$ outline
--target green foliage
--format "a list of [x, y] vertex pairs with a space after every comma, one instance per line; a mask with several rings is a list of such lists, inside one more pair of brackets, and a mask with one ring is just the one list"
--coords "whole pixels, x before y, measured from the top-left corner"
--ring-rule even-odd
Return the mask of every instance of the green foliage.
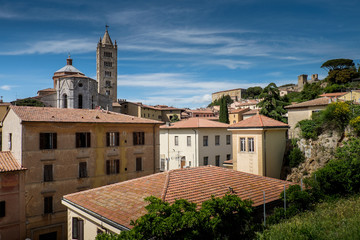
[[303, 89], [300, 94], [300, 102], [307, 101], [317, 98], [322, 92], [321, 83], [319, 82], [318, 82], [310, 84], [308, 83], [305, 84]]
[[256, 87], [249, 87], [248, 90], [247, 88], [245, 93], [242, 97], [242, 98], [247, 99], [255, 99], [260, 97], [258, 96], [262, 93], [263, 89], [259, 86], [254, 86]]
[[290, 151], [289, 158], [289, 165], [291, 168], [296, 167], [301, 163], [303, 163], [305, 161], [305, 157], [301, 150], [297, 147], [295, 147]]
[[223, 198], [217, 198], [213, 197], [209, 200], [203, 202], [201, 209], [197, 210], [196, 205], [183, 199], [177, 200], [172, 205], [153, 196], [144, 199], [150, 203], [146, 208], [148, 213], [130, 224], [134, 226], [130, 231], [124, 231], [117, 235], [108, 235], [104, 234], [97, 237], [97, 240], [143, 239], [252, 239], [253, 235], [251, 214], [253, 210], [250, 201], [243, 201], [235, 195], [226, 194]]
[[174, 123], [173, 122], [181, 121], [180, 120], [177, 114], [173, 114], [170, 121], [170, 122]]
[[354, 66], [354, 64], [353, 60], [349, 59], [332, 59], [327, 61], [322, 64], [321, 68], [324, 68], [328, 70], [328, 71], [337, 70], [346, 69]]
[[347, 89], [343, 86], [345, 85], [333, 84], [329, 83], [324, 89], [325, 94], [326, 93], [330, 93], [339, 92], [346, 90]]
[[286, 95], [284, 96], [286, 96], [288, 100], [287, 102], [290, 104], [293, 102], [300, 102], [302, 101], [301, 96], [301, 92], [290, 92]]
[[225, 123], [229, 123], [228, 108], [226, 99], [223, 97], [222, 99], [221, 97], [220, 104], [219, 121], [220, 122]]
[[314, 119], [310, 120], [306, 119], [298, 122], [297, 127], [300, 127], [301, 133], [301, 137], [307, 139], [312, 139], [316, 140], [319, 135], [320, 135], [322, 131], [321, 124], [316, 118], [316, 120]]
[[280, 97], [279, 91], [275, 83], [271, 83], [266, 87], [265, 87], [263, 91], [259, 97], [264, 99], [260, 102], [259, 102], [258, 106], [261, 107], [260, 114], [270, 117], [276, 120], [281, 121], [287, 123], [286, 119], [282, 116], [287, 112], [284, 108], [284, 107], [287, 103], [282, 101]]
[[46, 106], [40, 101], [32, 98], [27, 98], [25, 99], [21, 99], [13, 102], [12, 104], [18, 106], [29, 106], [42, 107]]
[[224, 97], [227, 104], [228, 105], [232, 103], [233, 103], [233, 101], [229, 95], [224, 95], [226, 96], [222, 96], [222, 98], [217, 99], [213, 102], [208, 105], [208, 107], [215, 106], [219, 106], [221, 105], [221, 101]]
[[354, 133], [355, 132], [357, 136], [360, 136], [360, 116], [358, 116], [355, 118], [350, 120], [350, 126], [354, 129]]
[[359, 74], [354, 68], [350, 68], [348, 69], [338, 69], [329, 71], [328, 75], [326, 78], [327, 81], [331, 83], [342, 84], [344, 84], [350, 81], [354, 78], [356, 78], [360, 75]]
[[294, 240], [315, 239], [321, 239], [334, 240], [343, 239], [347, 240], [358, 239], [360, 235], [360, 200], [359, 196], [355, 196], [348, 199], [340, 199], [336, 201], [328, 201], [317, 205], [314, 211], [308, 211], [298, 215], [291, 219], [275, 225], [270, 226], [267, 230], [257, 235], [257, 239], [290, 239]]

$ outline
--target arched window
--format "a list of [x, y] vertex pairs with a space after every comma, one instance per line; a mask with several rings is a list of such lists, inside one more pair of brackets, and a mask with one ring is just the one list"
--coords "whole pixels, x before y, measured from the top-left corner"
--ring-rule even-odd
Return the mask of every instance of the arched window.
[[80, 93], [78, 96], [78, 108], [81, 109], [83, 108], [83, 97]]
[[68, 107], [67, 94], [63, 94], [63, 108], [67, 108]]

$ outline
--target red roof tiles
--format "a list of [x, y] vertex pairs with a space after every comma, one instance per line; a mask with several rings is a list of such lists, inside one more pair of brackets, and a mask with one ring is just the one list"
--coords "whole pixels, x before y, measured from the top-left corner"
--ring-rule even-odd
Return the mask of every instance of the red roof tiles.
[[288, 106], [285, 106], [286, 109], [298, 108], [302, 108], [314, 106], [325, 106], [332, 102], [331, 98], [327, 97], [321, 97], [323, 98], [319, 98], [315, 99], [300, 103], [293, 104]]
[[348, 93], [349, 92], [338, 92], [334, 93], [325, 93], [318, 96], [325, 97], [339, 97], [344, 95]]
[[163, 123], [159, 121], [141, 118], [136, 117], [118, 113], [109, 111], [94, 109], [77, 109], [63, 108], [41, 107], [14, 106], [13, 106], [9, 107], [14, 111], [17, 116], [23, 121], [30, 122], [69, 122], [104, 123], [133, 123], [156, 124], [160, 124]]
[[227, 124], [215, 121], [212, 121], [205, 118], [193, 117], [195, 118], [191, 118], [184, 120], [183, 120], [173, 123], [172, 122], [170, 126], [164, 125], [163, 125], [159, 128], [164, 129], [171, 129], [190, 128], [227, 128], [230, 126]]
[[236, 113], [244, 113], [250, 111], [250, 108], [241, 108], [233, 110], [229, 113], [233, 114]]
[[21, 167], [21, 166], [13, 156], [10, 151], [0, 151], [0, 172], [5, 172], [14, 171], [25, 170], [25, 168]]
[[145, 207], [148, 203], [144, 201], [145, 197], [153, 195], [166, 201], [172, 203], [177, 199], [186, 199], [199, 205], [204, 201], [210, 199], [213, 194], [216, 197], [222, 197], [232, 188], [237, 195], [243, 199], [251, 199], [254, 207], [263, 204], [263, 190], [266, 194], [266, 204], [278, 199], [285, 186], [293, 185], [293, 183], [275, 179], [213, 166], [196, 167], [196, 168], [178, 169], [169, 171], [114, 184], [98, 188], [64, 196], [64, 200], [72, 203], [126, 227], [131, 229], [130, 220], [135, 220], [146, 213]]
[[289, 127], [288, 124], [278, 121], [260, 114], [257, 114], [244, 120], [238, 122], [229, 126], [229, 128], [235, 128], [233, 129], [240, 128], [287, 128]]

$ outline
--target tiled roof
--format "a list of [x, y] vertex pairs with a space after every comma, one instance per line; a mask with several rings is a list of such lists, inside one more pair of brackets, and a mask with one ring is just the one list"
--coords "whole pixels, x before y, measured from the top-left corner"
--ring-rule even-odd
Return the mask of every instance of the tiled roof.
[[348, 93], [349, 92], [338, 92], [334, 93], [325, 93], [318, 96], [325, 97], [339, 97], [344, 95]]
[[172, 129], [191, 128], [227, 128], [230, 126], [227, 124], [215, 121], [212, 121], [205, 118], [195, 117], [187, 119], [179, 121], [174, 123], [171, 123], [170, 126], [164, 125], [163, 125], [159, 128], [164, 129]]
[[257, 114], [244, 120], [238, 122], [229, 126], [229, 128], [235, 128], [233, 129], [240, 128], [287, 128], [289, 127], [288, 124], [275, 120], [266, 116], [259, 114]]
[[13, 106], [9, 107], [14, 111], [17, 116], [23, 121], [32, 122], [69, 122], [104, 123], [139, 123], [160, 124], [163, 123], [159, 121], [141, 118], [136, 117], [118, 113], [109, 111], [94, 109], [76, 109], [64, 108], [42, 107]]
[[252, 110], [251, 110], [247, 112], [243, 113], [243, 115], [253, 115], [258, 113], [259, 111], [259, 109], [254, 109]]
[[315, 99], [300, 103], [293, 104], [288, 106], [285, 106], [286, 109], [298, 108], [302, 108], [314, 106], [325, 106], [332, 102], [331, 98], [327, 97], [321, 97], [323, 98], [319, 98]]
[[250, 108], [241, 108], [233, 110], [229, 113], [233, 114], [236, 113], [244, 113], [250, 111]]
[[45, 88], [47, 89], [38, 90], [38, 92], [56, 92], [56, 89], [52, 88]]
[[0, 151], [0, 172], [4, 172], [15, 171], [24, 170], [26, 169], [21, 167], [21, 166], [16, 160], [13, 156], [10, 151]]
[[184, 109], [172, 107], [173, 106], [161, 105], [156, 105], [154, 106], [143, 104], [140, 102], [133, 102], [125, 101], [120, 104], [126, 103], [129, 103], [134, 104], [140, 106], [144, 108], [147, 108], [155, 110], [177, 110], [184, 111]]
[[284, 190], [284, 185], [288, 186], [294, 184], [289, 182], [219, 167], [208, 166], [194, 168], [178, 169], [152, 175], [110, 185], [77, 193], [70, 194], [63, 197], [65, 200], [70, 202], [128, 228], [131, 228], [130, 224], [130, 220], [134, 220], [147, 213], [145, 207], [147, 203], [144, 198], [152, 195], [170, 203], [175, 202], [175, 199], [185, 199], [199, 205], [204, 201], [210, 199], [213, 194], [216, 197], [223, 197], [231, 188], [241, 199], [251, 199], [255, 207], [263, 204], [263, 191], [265, 191], [266, 197], [266, 204], [279, 199], [280, 193]]
[[257, 105], [259, 102], [255, 100], [250, 100], [247, 102], [243, 102], [234, 104], [237, 106], [244, 106], [253, 105]]
[[214, 114], [214, 112], [210, 109], [197, 109], [193, 110], [187, 110], [187, 112], [190, 112], [194, 114], [198, 113], [207, 114]]
[[0, 106], [10, 106], [11, 104], [12, 103], [6, 102], [0, 102]]

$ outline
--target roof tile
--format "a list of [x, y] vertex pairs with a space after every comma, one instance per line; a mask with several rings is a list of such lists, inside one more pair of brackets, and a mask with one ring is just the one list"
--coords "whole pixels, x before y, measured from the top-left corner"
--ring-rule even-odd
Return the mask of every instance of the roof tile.
[[229, 128], [258, 128], [275, 127], [284, 128], [289, 127], [288, 124], [275, 120], [266, 116], [259, 114], [257, 114], [244, 120], [238, 122], [229, 126]]
[[21, 167], [21, 166], [13, 156], [11, 152], [9, 151], [0, 151], [0, 172], [5, 172], [14, 171], [25, 170], [25, 168]]
[[227, 124], [215, 121], [212, 121], [205, 118], [195, 117], [179, 121], [171, 124], [170, 126], [164, 125], [163, 125], [159, 128], [164, 129], [171, 129], [190, 128], [228, 128], [229, 126], [229, 124]]

